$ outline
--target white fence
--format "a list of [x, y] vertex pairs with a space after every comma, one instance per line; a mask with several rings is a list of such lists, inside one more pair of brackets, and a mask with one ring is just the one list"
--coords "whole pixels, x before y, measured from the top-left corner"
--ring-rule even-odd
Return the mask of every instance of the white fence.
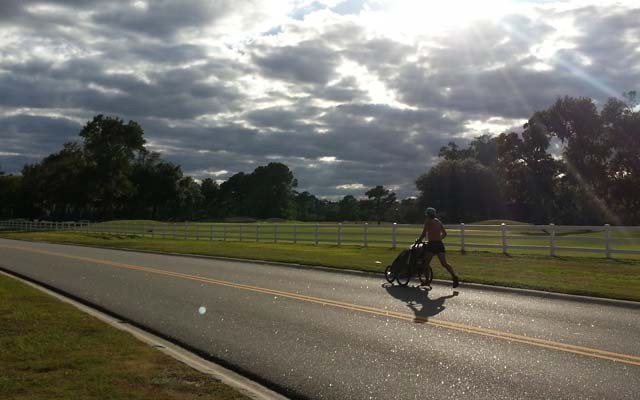
[[[65, 231], [85, 233], [123, 235], [168, 239], [197, 240], [278, 242], [324, 244], [375, 246], [405, 246], [411, 243], [419, 236], [422, 227], [417, 225], [384, 224], [329, 224], [225, 223], [191, 223], [129, 222], [105, 222], [99, 223], [34, 221], [15, 220], [0, 222], [0, 230], [21, 231]], [[465, 252], [471, 250], [497, 250], [503, 253], [544, 253], [552, 256], [570, 253], [599, 253], [609, 258], [615, 255], [640, 255], [640, 227], [586, 226], [536, 225], [490, 225], [446, 225], [449, 234], [446, 240], [447, 247]]]

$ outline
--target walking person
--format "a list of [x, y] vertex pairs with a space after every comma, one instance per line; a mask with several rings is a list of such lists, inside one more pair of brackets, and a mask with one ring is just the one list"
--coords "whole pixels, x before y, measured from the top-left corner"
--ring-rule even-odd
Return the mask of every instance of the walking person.
[[459, 284], [459, 278], [451, 265], [447, 262], [443, 240], [448, 235], [441, 221], [437, 217], [436, 209], [430, 207], [425, 210], [426, 219], [422, 233], [416, 242], [421, 242], [425, 237], [427, 238], [426, 249], [426, 264], [428, 265], [435, 254], [438, 258], [442, 266], [451, 274], [453, 283], [453, 288], [456, 288]]

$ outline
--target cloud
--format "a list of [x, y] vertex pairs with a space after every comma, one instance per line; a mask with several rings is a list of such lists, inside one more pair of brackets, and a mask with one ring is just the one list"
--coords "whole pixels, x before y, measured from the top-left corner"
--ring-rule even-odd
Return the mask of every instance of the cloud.
[[299, 182], [299, 190], [336, 199], [348, 194], [359, 196], [372, 186], [397, 187], [398, 198], [416, 194], [414, 180], [436, 162], [439, 148], [452, 140], [464, 146], [472, 135], [509, 129], [563, 95], [592, 97], [602, 104], [607, 97], [638, 88], [640, 80], [639, 8], [634, 4], [594, 2], [585, 6], [561, 2], [521, 2], [482, 20], [467, 14], [463, 22], [408, 26], [420, 19], [385, 18], [384, 11], [397, 2], [325, 0], [155, 1], [7, 1], [0, 2], [0, 163], [6, 172], [20, 171], [22, 165], [59, 150], [65, 141], [76, 140], [83, 123], [99, 113], [140, 121], [150, 147], [198, 178], [225, 179], [239, 171], [248, 172], [276, 159], [290, 166]]

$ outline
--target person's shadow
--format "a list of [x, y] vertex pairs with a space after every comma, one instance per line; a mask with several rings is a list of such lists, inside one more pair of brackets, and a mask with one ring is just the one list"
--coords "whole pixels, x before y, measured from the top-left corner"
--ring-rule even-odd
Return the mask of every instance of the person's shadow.
[[459, 292], [455, 290], [452, 295], [438, 297], [433, 299], [429, 298], [429, 288], [418, 286], [407, 286], [405, 287], [386, 283], [382, 285], [390, 295], [404, 302], [414, 312], [414, 322], [419, 323], [423, 323], [427, 322], [429, 317], [435, 316], [445, 309], [444, 303], [448, 299], [458, 296]]

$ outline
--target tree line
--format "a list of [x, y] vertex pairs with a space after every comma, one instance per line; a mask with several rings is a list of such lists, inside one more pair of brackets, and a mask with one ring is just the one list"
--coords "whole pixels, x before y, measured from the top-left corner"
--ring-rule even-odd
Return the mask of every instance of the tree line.
[[367, 189], [361, 199], [348, 194], [338, 201], [323, 200], [306, 191], [298, 192], [296, 179], [288, 167], [280, 162], [260, 166], [250, 173], [239, 172], [220, 184], [209, 178], [199, 181], [184, 175], [181, 166], [162, 159], [160, 154], [146, 149], [143, 128], [134, 121], [125, 122], [117, 117], [98, 115], [86, 124], [79, 134], [81, 141], [64, 144], [62, 149], [33, 164], [25, 165], [19, 175], [0, 174], [0, 218], [23, 218], [61, 220], [130, 218], [171, 220], [294, 219], [305, 221], [393, 221], [403, 223], [420, 223], [424, 217], [422, 211], [427, 205], [439, 209], [448, 223], [507, 218], [536, 223], [581, 224], [640, 224], [640, 115], [635, 92], [627, 92], [624, 101], [611, 97], [599, 111], [593, 99], [565, 97], [559, 99], [548, 109], [534, 113], [520, 133], [512, 132], [477, 137], [464, 149], [452, 142], [439, 150], [439, 163], [415, 180], [418, 198], [396, 199], [396, 194], [380, 185]]

